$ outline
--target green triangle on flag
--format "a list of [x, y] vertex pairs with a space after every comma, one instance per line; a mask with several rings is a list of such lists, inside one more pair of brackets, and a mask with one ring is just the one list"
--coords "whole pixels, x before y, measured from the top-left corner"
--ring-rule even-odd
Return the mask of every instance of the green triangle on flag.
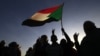
[[48, 16], [48, 17], [52, 17], [54, 19], [58, 21], [59, 20], [63, 17], [62, 16], [63, 5], [60, 6], [60, 7]]

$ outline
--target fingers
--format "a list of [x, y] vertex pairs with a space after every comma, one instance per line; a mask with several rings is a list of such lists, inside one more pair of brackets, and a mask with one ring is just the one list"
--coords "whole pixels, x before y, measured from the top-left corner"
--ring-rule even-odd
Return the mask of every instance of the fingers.
[[79, 36], [79, 32], [78, 34], [76, 31], [74, 35]]
[[75, 34], [73, 36], [75, 40], [77, 40], [79, 35], [80, 34], [75, 32]]

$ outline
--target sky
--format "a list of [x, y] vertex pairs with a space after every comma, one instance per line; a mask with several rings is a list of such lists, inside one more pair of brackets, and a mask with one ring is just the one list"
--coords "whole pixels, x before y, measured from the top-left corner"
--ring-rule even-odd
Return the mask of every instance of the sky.
[[81, 41], [85, 35], [83, 28], [83, 25], [84, 21], [89, 20], [93, 21], [97, 27], [100, 27], [100, 0], [0, 0], [0, 41], [3, 40], [5, 40], [7, 46], [10, 42], [15, 41], [19, 44], [21, 48], [22, 56], [24, 56], [26, 51], [28, 48], [33, 46], [37, 38], [44, 34], [46, 34], [48, 37], [49, 42], [50, 42], [50, 38], [52, 29], [55, 29], [55, 33], [58, 37], [58, 44], [62, 38], [64, 38], [63, 34], [62, 36], [61, 27], [61, 21], [57, 22], [54, 22], [48, 23], [42, 26], [37, 27], [33, 27], [23, 26], [21, 25], [23, 21], [30, 17], [35, 13], [40, 10], [43, 9], [57, 5], [62, 4], [64, 1], [63, 13], [62, 18], [63, 26], [66, 32], [74, 43], [73, 36], [73, 34], [76, 32], [80, 33], [79, 34], [79, 42], [81, 42]]

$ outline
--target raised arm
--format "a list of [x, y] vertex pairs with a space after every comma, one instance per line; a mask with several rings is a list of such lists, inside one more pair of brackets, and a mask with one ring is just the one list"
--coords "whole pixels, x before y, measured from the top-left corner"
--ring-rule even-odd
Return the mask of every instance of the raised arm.
[[62, 34], [63, 33], [65, 37], [68, 42], [72, 42], [71, 41], [68, 35], [65, 31], [63, 27], [61, 30], [62, 30]]
[[72, 36], [74, 37], [75, 45], [76, 49], [79, 50], [80, 46], [78, 41], [78, 37], [79, 33], [76, 33]]

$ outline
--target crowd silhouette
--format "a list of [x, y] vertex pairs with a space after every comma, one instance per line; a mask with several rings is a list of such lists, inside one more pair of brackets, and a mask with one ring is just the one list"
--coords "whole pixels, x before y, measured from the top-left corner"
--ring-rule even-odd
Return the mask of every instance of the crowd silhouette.
[[3, 39], [0, 43], [0, 56], [21, 56], [21, 51], [19, 46], [16, 42], [12, 42], [7, 45], [9, 46], [5, 46], [5, 41]]
[[[99, 51], [100, 49], [100, 44], [99, 46], [100, 42], [100, 29], [96, 27], [95, 23], [94, 23], [91, 21], [85, 21], [83, 25], [84, 31], [86, 35], [85, 35], [80, 44], [79, 45], [78, 39], [79, 33], [75, 33], [73, 36], [75, 42], [71, 41], [70, 37], [68, 35], [65, 31], [63, 27], [61, 29], [62, 32], [65, 37], [66, 38], [62, 38], [60, 41], [60, 43], [57, 42], [58, 39], [56, 34], [55, 33], [55, 29], [53, 29], [51, 35], [51, 39], [50, 39], [51, 41], [51, 45], [48, 41], [48, 36], [46, 35], [40, 35], [42, 36], [37, 38], [39, 39], [37, 39], [35, 44], [33, 44], [33, 47], [29, 47], [27, 51], [26, 52], [25, 56], [95, 56], [99, 55], [98, 56], [100, 55]], [[0, 42], [0, 56], [21, 56], [21, 51], [18, 43], [16, 42], [12, 42], [7, 45], [9, 46], [5, 46], [5, 41], [3, 40], [1, 41]], [[75, 46], [75, 48], [72, 47]]]

